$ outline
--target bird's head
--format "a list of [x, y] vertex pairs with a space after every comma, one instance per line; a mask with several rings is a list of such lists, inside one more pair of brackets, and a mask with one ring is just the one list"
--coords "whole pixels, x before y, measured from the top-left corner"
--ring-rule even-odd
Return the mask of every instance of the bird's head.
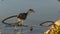
[[32, 9], [27, 10], [30, 12], [36, 12]]
[[32, 9], [30, 9], [27, 11], [31, 13], [34, 12], [32, 13], [36, 12]]
[[29, 13], [27, 14], [34, 13], [36, 12], [32, 9], [30, 9], [26, 12]]

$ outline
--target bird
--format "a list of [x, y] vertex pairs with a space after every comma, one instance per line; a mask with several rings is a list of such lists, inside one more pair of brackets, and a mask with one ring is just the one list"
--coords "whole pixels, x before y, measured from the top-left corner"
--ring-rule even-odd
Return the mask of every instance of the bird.
[[[17, 14], [19, 15], [14, 15], [6, 18], [3, 20], [2, 21], [3, 24], [6, 24], [12, 26], [22, 26], [23, 23], [20, 22], [22, 22], [26, 19], [29, 14], [33, 12], [33, 13], [36, 12], [32, 9], [30, 9], [25, 13], [26, 12], [22, 13]], [[17, 17], [17, 22], [13, 23], [9, 24], [11, 23], [6, 23], [5, 21], [11, 18], [14, 18], [12, 17]], [[19, 25], [19, 23], [20, 23], [20, 24]]]
[[17, 19], [20, 23], [22, 21], [23, 23], [24, 19], [25, 21], [27, 17], [30, 13], [35, 12], [33, 9], [29, 9], [26, 13], [19, 13], [18, 17], [17, 15]]

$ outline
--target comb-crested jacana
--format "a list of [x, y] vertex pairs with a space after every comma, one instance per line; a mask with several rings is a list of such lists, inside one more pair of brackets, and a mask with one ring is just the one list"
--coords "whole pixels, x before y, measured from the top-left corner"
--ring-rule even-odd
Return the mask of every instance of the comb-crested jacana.
[[32, 9], [30, 9], [25, 13], [20, 13], [17, 17], [18, 21], [24, 21], [27, 17], [27, 16], [33, 12], [36, 12]]

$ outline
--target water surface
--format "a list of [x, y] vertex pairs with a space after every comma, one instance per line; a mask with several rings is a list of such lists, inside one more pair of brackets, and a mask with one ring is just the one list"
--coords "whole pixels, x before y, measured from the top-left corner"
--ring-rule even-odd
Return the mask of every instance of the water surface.
[[[6, 0], [2, 1], [0, 0], [0, 32], [2, 28], [4, 28], [4, 30], [2, 30], [8, 34], [10, 31], [10, 33], [14, 30], [13, 27], [3, 27], [1, 26], [5, 25], [1, 23], [2, 20], [7, 17], [10, 16], [18, 14], [22, 12], [26, 12], [27, 10], [31, 8], [35, 10], [35, 13], [33, 13], [29, 16], [28, 17], [25, 21], [24, 23], [31, 25], [37, 25], [42, 22], [44, 21], [51, 20], [49, 21], [54, 21], [58, 19], [60, 19], [60, 3], [55, 0]], [[34, 31], [30, 32], [28, 26], [25, 30], [24, 28], [24, 31], [27, 30], [29, 31], [26, 33], [33, 34], [38, 34], [36, 33], [40, 34], [40, 32], [44, 32], [47, 28], [48, 27], [44, 27], [40, 29], [35, 29]], [[6, 29], [7, 29], [7, 30], [6, 31]], [[8, 31], [9, 31], [9, 32], [8, 33]]]

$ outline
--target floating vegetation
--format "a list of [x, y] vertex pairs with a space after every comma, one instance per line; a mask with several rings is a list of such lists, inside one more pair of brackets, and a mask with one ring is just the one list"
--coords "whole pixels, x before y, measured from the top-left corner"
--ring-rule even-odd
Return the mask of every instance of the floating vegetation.
[[40, 26], [44, 26], [48, 27], [52, 25], [53, 23], [54, 25], [54, 21], [46, 21], [41, 23], [40, 22]]
[[46, 34], [60, 34], [60, 20], [58, 20], [50, 27], [51, 28], [44, 33]]

